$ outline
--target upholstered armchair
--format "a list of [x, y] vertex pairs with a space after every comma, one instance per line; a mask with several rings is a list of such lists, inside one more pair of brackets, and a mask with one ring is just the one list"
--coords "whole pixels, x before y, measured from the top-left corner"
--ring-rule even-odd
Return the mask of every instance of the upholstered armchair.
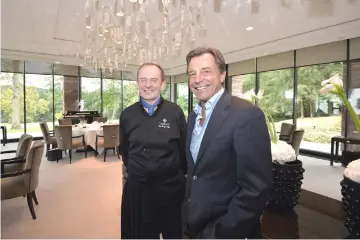
[[60, 126], [54, 126], [55, 136], [57, 140], [58, 148], [64, 150], [69, 150], [69, 154], [70, 162], [71, 165], [72, 157], [72, 149], [76, 149], [83, 148], [85, 149], [85, 158], [87, 158], [87, 144], [86, 146], [84, 135], [74, 136], [72, 136], [72, 126], [70, 125], [64, 125]]
[[72, 125], [72, 119], [70, 118], [63, 118], [65, 119], [61, 119], [57, 120], [59, 121], [59, 125]]
[[34, 141], [29, 151], [28, 156], [26, 160], [25, 168], [20, 171], [12, 172], [1, 174], [1, 201], [6, 200], [24, 196], [27, 195], [27, 203], [33, 219], [36, 219], [36, 216], [32, 200], [34, 200], [35, 204], [38, 205], [38, 201], [36, 196], [35, 191], [38, 185], [39, 179], [39, 170], [44, 151], [44, 141]]
[[296, 158], [298, 157], [300, 148], [300, 145], [303, 138], [304, 133], [304, 129], [299, 129], [294, 131], [292, 136], [292, 140], [291, 144], [294, 149], [296, 154]]
[[23, 134], [20, 138], [18, 143], [17, 150], [15, 150], [1, 151], [1, 154], [15, 153], [15, 157], [6, 159], [1, 159], [1, 174], [9, 172], [19, 171], [23, 170], [23, 169], [25, 165], [25, 160], [27, 156], [30, 149], [31, 144], [33, 140], [32, 136], [27, 134]]
[[291, 144], [292, 139], [292, 135], [294, 131], [296, 125], [287, 123], [282, 123], [281, 126], [280, 134], [279, 139], [280, 140], [287, 142], [289, 144]]
[[48, 126], [46, 122], [42, 122], [41, 124], [40, 122], [40, 126], [43, 136], [46, 146], [46, 151], [50, 150], [50, 144], [52, 148], [56, 148], [57, 146], [57, 142], [55, 136], [54, 137], [53, 132], [50, 132]]
[[104, 163], [106, 160], [106, 153], [107, 149], [113, 149], [115, 155], [115, 148], [117, 151], [117, 155], [120, 160], [120, 157], [118, 148], [120, 144], [120, 125], [104, 125], [103, 128], [103, 135], [96, 135], [96, 145], [95, 154], [97, 155], [98, 146], [104, 148]]
[[108, 118], [106, 117], [94, 117], [93, 120], [93, 122], [105, 123], [106, 122]]

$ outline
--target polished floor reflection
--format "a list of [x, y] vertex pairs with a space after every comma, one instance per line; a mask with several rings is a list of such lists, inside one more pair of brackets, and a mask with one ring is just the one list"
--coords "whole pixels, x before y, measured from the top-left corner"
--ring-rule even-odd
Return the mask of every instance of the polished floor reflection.
[[270, 239], [342, 239], [347, 238], [349, 234], [342, 221], [298, 205], [293, 212], [278, 212], [268, 209], [265, 210], [262, 220], [262, 233], [265, 238]]

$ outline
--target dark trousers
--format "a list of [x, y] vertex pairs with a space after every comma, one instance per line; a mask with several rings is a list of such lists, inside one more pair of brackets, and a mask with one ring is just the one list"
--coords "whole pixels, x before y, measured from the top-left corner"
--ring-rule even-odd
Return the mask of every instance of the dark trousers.
[[184, 196], [185, 186], [185, 180], [184, 176], [179, 175], [166, 180], [157, 180], [149, 179], [129, 174], [124, 187], [123, 193], [121, 215], [121, 233], [122, 239], [159, 239], [161, 234], [163, 239], [182, 239], [181, 218], [181, 204]]

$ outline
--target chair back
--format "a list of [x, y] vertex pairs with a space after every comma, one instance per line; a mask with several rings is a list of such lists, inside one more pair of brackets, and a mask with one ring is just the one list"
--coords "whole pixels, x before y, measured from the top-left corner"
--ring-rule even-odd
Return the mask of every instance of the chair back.
[[48, 126], [46, 122], [41, 122], [40, 124], [40, 128], [44, 139], [46, 143], [50, 142], [50, 134]]
[[108, 118], [106, 117], [94, 117], [93, 120], [93, 122], [105, 123], [106, 122]]
[[120, 125], [118, 124], [116, 125], [104, 125], [103, 127], [104, 145], [105, 148], [110, 148], [115, 147], [120, 145]]
[[292, 135], [295, 129], [295, 125], [294, 124], [286, 123], [282, 123], [280, 133], [279, 140], [282, 140], [288, 143], [291, 143], [292, 139]]
[[54, 129], [55, 137], [57, 141], [58, 148], [63, 149], [71, 149], [72, 147], [72, 126], [70, 125], [61, 125], [59, 126], [54, 126]]
[[22, 134], [19, 140], [19, 143], [16, 152], [16, 157], [22, 157], [26, 158], [27, 155], [29, 151], [31, 144], [33, 140], [33, 137], [30, 135], [26, 134]]
[[291, 144], [295, 151], [297, 157], [299, 155], [299, 151], [301, 142], [303, 138], [304, 133], [304, 129], [297, 129], [299, 130], [295, 130], [292, 137], [292, 142]]
[[70, 118], [63, 118], [65, 119], [61, 119], [57, 120], [59, 121], [59, 125], [72, 125], [72, 119]]
[[25, 169], [29, 169], [30, 173], [29, 174], [25, 174], [24, 179], [24, 184], [28, 190], [28, 192], [31, 192], [35, 190], [38, 185], [39, 174], [39, 170], [41, 162], [43, 158], [44, 152], [44, 141], [40, 140], [36, 141], [34, 141], [31, 147], [27, 158], [26, 163]]

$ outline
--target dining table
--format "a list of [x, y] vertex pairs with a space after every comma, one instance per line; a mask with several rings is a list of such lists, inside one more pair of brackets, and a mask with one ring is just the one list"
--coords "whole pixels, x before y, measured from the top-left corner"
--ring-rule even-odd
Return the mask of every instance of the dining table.
[[[72, 136], [79, 136], [84, 135], [86, 145], [89, 146], [95, 150], [96, 148], [96, 135], [98, 135], [102, 136], [103, 134], [103, 129], [102, 127], [107, 124], [106, 123], [102, 123], [94, 122], [90, 124], [79, 124], [73, 125], [72, 130]], [[98, 147], [97, 152], [101, 155], [104, 149]]]

